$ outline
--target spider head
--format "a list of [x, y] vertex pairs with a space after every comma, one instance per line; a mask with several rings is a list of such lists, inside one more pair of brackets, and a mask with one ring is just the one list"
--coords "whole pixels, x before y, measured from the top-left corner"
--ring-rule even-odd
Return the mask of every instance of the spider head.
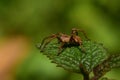
[[78, 33], [79, 29], [73, 28], [71, 34], [74, 35], [78, 35]]

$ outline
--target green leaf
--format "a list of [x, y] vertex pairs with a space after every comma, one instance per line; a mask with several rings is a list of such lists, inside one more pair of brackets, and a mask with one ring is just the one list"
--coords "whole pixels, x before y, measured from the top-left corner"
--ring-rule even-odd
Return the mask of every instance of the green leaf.
[[83, 43], [83, 47], [86, 53], [86, 55], [82, 58], [81, 62], [85, 68], [86, 68], [88, 72], [91, 72], [95, 66], [96, 66], [106, 59], [107, 57], [107, 52], [105, 48], [104, 48], [102, 44], [90, 41], [84, 41]]
[[[100, 44], [95, 42], [89, 41], [83, 41], [82, 45], [77, 47], [76, 46], [64, 48], [64, 51], [58, 56], [57, 56], [60, 44], [53, 42], [49, 43], [45, 48], [43, 52], [44, 56], [45, 55], [52, 60], [52, 62], [57, 64], [57, 66], [62, 67], [67, 70], [72, 71], [77, 73], [81, 73], [80, 68], [83, 67], [84, 67], [85, 71], [87, 71], [89, 74], [93, 69], [93, 68], [99, 64], [107, 58], [107, 52], [105, 48], [104, 49], [103, 45]], [[82, 64], [82, 66], [79, 65]]]
[[108, 62], [110, 66], [111, 70], [113, 68], [120, 68], [120, 54], [114, 54], [110, 56], [110, 60], [108, 60]]
[[95, 67], [93, 71], [94, 75], [94, 78], [97, 79], [98, 79], [104, 75], [109, 71], [114, 68], [120, 68], [120, 54], [113, 54], [109, 56], [108, 59], [104, 60], [102, 63]]

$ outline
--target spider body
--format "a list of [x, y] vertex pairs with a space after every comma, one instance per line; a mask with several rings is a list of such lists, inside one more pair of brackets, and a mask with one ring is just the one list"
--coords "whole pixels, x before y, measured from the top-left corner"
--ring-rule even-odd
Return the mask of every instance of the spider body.
[[57, 38], [59, 44], [61, 44], [61, 46], [59, 46], [58, 56], [59, 54], [60, 56], [60, 54], [65, 48], [70, 47], [77, 46], [81, 46], [82, 44], [82, 40], [80, 36], [78, 36], [78, 31], [82, 32], [84, 35], [86, 39], [88, 39], [84, 31], [82, 30], [78, 30], [80, 29], [73, 28], [71, 34], [72, 35], [69, 35], [61, 33], [53, 34], [50, 36], [46, 37], [43, 39], [41, 44], [39, 48], [41, 51], [41, 52], [44, 51], [45, 46], [49, 43], [54, 39]]

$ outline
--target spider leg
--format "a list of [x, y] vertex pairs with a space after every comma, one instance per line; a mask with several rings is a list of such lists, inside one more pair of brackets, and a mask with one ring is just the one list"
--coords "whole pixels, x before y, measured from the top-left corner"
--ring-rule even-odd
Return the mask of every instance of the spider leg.
[[75, 47], [80, 51], [81, 53], [81, 49], [79, 47]]
[[41, 52], [42, 52], [47, 44], [54, 39], [57, 38], [58, 34], [53, 34], [53, 35], [46, 37], [42, 40], [40, 47]]
[[85, 51], [85, 47], [84, 49], [82, 42], [78, 43], [80, 44], [80, 47], [77, 47], [81, 52], [86, 53]]
[[87, 40], [90, 40], [87, 36], [84, 30], [79, 29], [78, 31], [82, 33]]
[[81, 44], [81, 50], [80, 48], [81, 52], [86, 53], [85, 50]]
[[66, 49], [64, 48], [63, 47], [65, 43], [62, 43], [60, 47], [59, 48], [57, 56], [58, 56]]

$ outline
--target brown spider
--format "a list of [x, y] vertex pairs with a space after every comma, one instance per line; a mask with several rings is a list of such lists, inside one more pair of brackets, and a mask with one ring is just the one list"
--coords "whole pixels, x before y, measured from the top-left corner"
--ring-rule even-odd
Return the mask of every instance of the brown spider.
[[73, 27], [71, 34], [72, 35], [69, 35], [61, 33], [53, 34], [50, 36], [46, 37], [43, 39], [41, 44], [40, 47], [38, 47], [41, 51], [42, 52], [47, 44], [53, 40], [53, 39], [57, 38], [59, 43], [62, 45], [59, 47], [59, 49], [58, 54], [56, 55], [60, 55], [60, 54], [63, 50], [63, 48], [77, 46], [81, 46], [82, 44], [82, 39], [81, 39], [79, 35], [78, 37], [78, 31], [82, 32], [86, 39], [88, 40], [88, 38], [83, 30], [78, 29], [74, 28]]

